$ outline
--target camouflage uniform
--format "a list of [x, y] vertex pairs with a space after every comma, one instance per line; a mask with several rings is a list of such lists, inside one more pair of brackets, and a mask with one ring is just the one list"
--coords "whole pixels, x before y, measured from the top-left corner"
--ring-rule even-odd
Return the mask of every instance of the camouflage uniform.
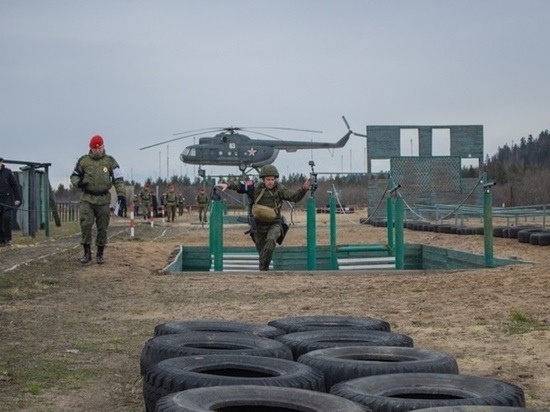
[[308, 190], [303, 188], [296, 190], [289, 189], [283, 185], [278, 183], [270, 190], [266, 188], [263, 182], [255, 187], [248, 187], [243, 183], [232, 181], [228, 183], [228, 188], [234, 190], [247, 193], [252, 203], [255, 203], [272, 208], [276, 211], [276, 218], [270, 222], [264, 222], [257, 219], [253, 219], [255, 228], [252, 236], [257, 250], [259, 254], [259, 268], [261, 271], [268, 270], [270, 265], [277, 241], [282, 236], [282, 218], [280, 213], [283, 201], [297, 202], [303, 199]]
[[197, 194], [195, 199], [196, 203], [198, 206], [199, 216], [199, 220], [202, 224], [202, 222], [207, 222], [207, 215], [208, 197], [204, 191], [202, 191]]
[[73, 186], [78, 187], [82, 190], [80, 210], [81, 243], [84, 247], [85, 255], [81, 261], [83, 264], [86, 256], [91, 259], [90, 248], [92, 240], [92, 229], [95, 221], [97, 231], [96, 241], [98, 263], [103, 263], [103, 251], [107, 241], [107, 229], [109, 225], [111, 197], [109, 190], [114, 185], [118, 196], [125, 199], [126, 192], [122, 172], [118, 164], [114, 158], [104, 153], [100, 155], [94, 155], [90, 153], [79, 158], [71, 175], [70, 179]]
[[143, 209], [143, 216], [144, 220], [147, 220], [150, 214], [150, 212], [153, 202], [152, 198], [152, 194], [149, 188], [150, 187], [144, 187], [142, 191], [140, 193], [140, 199], [141, 205]]
[[183, 197], [183, 193], [179, 193], [177, 201], [178, 208], [178, 212], [179, 216], [182, 216], [184, 212], [185, 198]]
[[167, 192], [165, 197], [167, 212], [167, 221], [170, 222], [170, 221], [174, 222], [174, 221], [176, 214], [177, 199], [178, 197], [176, 192], [172, 188]]

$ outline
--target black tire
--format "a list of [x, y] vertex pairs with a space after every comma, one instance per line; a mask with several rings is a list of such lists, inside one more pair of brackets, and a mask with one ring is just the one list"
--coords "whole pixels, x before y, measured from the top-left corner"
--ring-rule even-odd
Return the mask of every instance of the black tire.
[[494, 227], [493, 230], [493, 237], [503, 237], [503, 230], [505, 227], [500, 226], [498, 227]]
[[325, 379], [325, 386], [329, 392], [334, 384], [362, 377], [385, 374], [406, 373], [443, 373], [458, 374], [459, 370], [455, 358], [445, 353], [407, 347], [381, 347], [356, 346], [352, 347], [343, 347], [324, 349], [313, 351], [300, 356], [298, 362], [303, 363], [323, 372]]
[[340, 383], [332, 387], [331, 393], [349, 399], [366, 406], [378, 412], [403, 412], [417, 409], [441, 406], [472, 405], [485, 405], [525, 407], [525, 400], [523, 390], [517, 386], [497, 380], [481, 377], [465, 375], [418, 373], [406, 373], [402, 374], [395, 374], [371, 376]]
[[169, 394], [194, 388], [219, 386], [249, 385], [286, 387], [306, 389], [325, 393], [324, 381], [322, 372], [314, 369], [307, 365], [283, 359], [241, 355], [205, 355], [203, 356], [190, 356], [167, 359], [160, 362], [149, 369], [145, 377], [143, 387], [143, 394], [147, 412], [154, 412], [157, 402], [160, 398]]
[[524, 229], [517, 232], [517, 236], [516, 236], [519, 243], [529, 243], [530, 245], [530, 238], [532, 234], [541, 232], [544, 230], [541, 228], [534, 228], [532, 229]]
[[385, 321], [368, 317], [333, 316], [327, 315], [319, 315], [317, 316], [303, 316], [282, 318], [270, 321], [267, 325], [281, 329], [289, 333], [315, 330], [340, 328], [364, 330], [370, 330], [391, 331], [390, 324]]
[[518, 407], [502, 406], [471, 405], [465, 405], [463, 406], [449, 406], [437, 407], [415, 410], [418, 412], [422, 411], [425, 412], [538, 412], [536, 411], [542, 412], [542, 410], [527, 408]]
[[301, 389], [244, 385], [240, 386], [223, 386], [191, 389], [181, 392], [171, 394], [164, 397], [158, 401], [156, 412], [197, 412], [220, 411], [231, 412], [284, 411], [289, 412], [293, 411], [340, 412], [370, 412], [370, 409], [343, 398], [329, 394]]
[[518, 232], [522, 230], [535, 229], [537, 228], [533, 226], [512, 226], [514, 227], [509, 227], [508, 232], [508, 237], [510, 238], [517, 239]]
[[413, 347], [413, 340], [408, 336], [391, 332], [367, 330], [361, 330], [342, 329], [338, 330], [319, 330], [291, 333], [277, 337], [276, 340], [280, 341], [291, 349], [295, 360], [304, 354], [315, 350], [338, 347], [361, 346], [390, 346]]
[[245, 333], [268, 338], [273, 338], [281, 335], [285, 333], [283, 330], [270, 326], [262, 324], [228, 321], [213, 321], [191, 320], [189, 321], [177, 321], [167, 322], [156, 326], [154, 332], [154, 336], [192, 332], [218, 332], [241, 333]]
[[165, 359], [184, 356], [219, 354], [244, 354], [254, 356], [263, 356], [293, 360], [291, 349], [277, 340], [244, 334], [232, 333], [222, 333], [194, 332], [194, 333], [161, 335], [149, 339], [145, 344], [141, 354], [140, 365], [141, 374], [144, 375], [148, 368]]
[[546, 246], [550, 245], [550, 234], [549, 232], [545, 232], [543, 233], [537, 234], [538, 244], [540, 246]]

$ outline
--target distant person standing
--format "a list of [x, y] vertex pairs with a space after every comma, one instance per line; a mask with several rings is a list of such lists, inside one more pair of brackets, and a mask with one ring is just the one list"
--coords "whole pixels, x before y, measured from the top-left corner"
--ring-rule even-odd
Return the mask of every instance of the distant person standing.
[[205, 192], [205, 188], [201, 188], [195, 198], [195, 201], [198, 207], [199, 215], [199, 221], [202, 223], [207, 223], [207, 215], [208, 197]]
[[123, 174], [116, 160], [105, 152], [104, 141], [100, 135], [94, 135], [89, 142], [89, 153], [79, 158], [70, 177], [72, 185], [82, 190], [80, 210], [81, 243], [85, 252], [80, 261], [83, 265], [91, 261], [92, 228], [95, 222], [97, 233], [95, 243], [97, 248], [96, 259], [98, 264], [104, 264], [104, 249], [107, 242], [107, 231], [110, 219], [110, 208], [111, 200], [110, 189], [114, 184], [118, 197], [118, 201], [122, 204], [126, 204], [126, 196]]
[[168, 191], [165, 196], [166, 205], [167, 213], [167, 221], [170, 222], [174, 222], [176, 214], [177, 203], [178, 197], [177, 192], [176, 194], [174, 185], [170, 185]]
[[12, 216], [14, 213], [14, 206], [17, 207], [21, 205], [21, 197], [18, 184], [14, 175], [10, 169], [5, 167], [3, 163], [4, 159], [0, 157], [0, 247], [11, 246], [12, 234]]
[[143, 216], [144, 220], [147, 220], [149, 216], [151, 208], [153, 205], [153, 201], [152, 196], [151, 189], [150, 185], [147, 182], [144, 186], [143, 190], [141, 191], [139, 196], [140, 200], [141, 206], [143, 209]]
[[182, 192], [181, 191], [178, 195], [177, 203], [178, 207], [178, 212], [179, 216], [183, 216], [185, 203], [185, 199]]

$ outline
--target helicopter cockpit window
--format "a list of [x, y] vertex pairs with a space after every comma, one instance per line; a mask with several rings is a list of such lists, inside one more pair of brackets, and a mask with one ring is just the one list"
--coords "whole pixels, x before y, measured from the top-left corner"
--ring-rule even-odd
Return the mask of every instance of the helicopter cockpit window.
[[186, 148], [185, 150], [184, 148], [183, 154], [186, 156], [195, 157], [196, 155], [196, 148]]

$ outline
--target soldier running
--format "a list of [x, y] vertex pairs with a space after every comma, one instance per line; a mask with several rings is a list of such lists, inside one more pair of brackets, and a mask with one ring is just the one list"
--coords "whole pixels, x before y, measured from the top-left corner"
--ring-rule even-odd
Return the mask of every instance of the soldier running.
[[281, 184], [278, 183], [279, 173], [276, 167], [272, 165], [266, 165], [261, 168], [259, 176], [263, 181], [255, 188], [254, 182], [250, 180], [246, 182], [231, 181], [227, 183], [221, 183], [217, 185], [224, 191], [228, 188], [242, 193], [246, 193], [253, 204], [252, 209], [252, 214], [255, 231], [252, 237], [259, 255], [259, 271], [268, 271], [277, 242], [284, 234], [282, 224], [281, 209], [284, 200], [293, 202], [297, 202], [303, 199], [310, 187], [311, 183], [309, 179], [305, 181], [301, 188], [295, 191], [287, 188]]

